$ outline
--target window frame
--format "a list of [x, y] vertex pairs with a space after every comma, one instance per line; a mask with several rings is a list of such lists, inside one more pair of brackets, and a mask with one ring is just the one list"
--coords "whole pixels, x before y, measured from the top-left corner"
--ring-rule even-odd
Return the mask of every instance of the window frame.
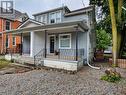
[[[11, 21], [6, 20], [5, 22], [5, 30], [11, 30]], [[7, 22], [9, 22], [10, 23], [9, 28], [9, 29], [6, 28], [7, 26]]]
[[47, 23], [47, 14], [43, 14], [42, 16], [41, 14], [41, 22], [46, 23]]
[[[59, 23], [62, 21], [62, 14], [60, 9], [59, 11], [57, 11], [49, 13], [49, 22], [50, 24], [54, 24], [53, 23], [51, 23], [51, 14], [55, 14], [54, 21], [54, 23], [55, 23]], [[60, 13], [60, 18], [57, 18], [57, 13]], [[59, 20], [60, 22], [58, 22], [57, 21], [57, 19], [61, 19]]]
[[[71, 34], [59, 34], [59, 49], [71, 49], [71, 45], [72, 43], [71, 44], [72, 40], [71, 42], [72, 37], [71, 39]], [[70, 36], [69, 40], [70, 39], [69, 47], [61, 47], [61, 36], [65, 36], [68, 35]]]

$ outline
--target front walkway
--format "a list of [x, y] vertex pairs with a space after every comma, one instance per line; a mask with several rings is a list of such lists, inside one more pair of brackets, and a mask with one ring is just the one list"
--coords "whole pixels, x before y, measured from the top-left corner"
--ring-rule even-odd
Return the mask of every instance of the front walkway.
[[103, 75], [104, 71], [107, 66], [106, 66], [100, 70], [95, 70], [85, 66], [83, 69], [76, 74], [68, 74], [61, 72], [49, 70], [36, 70], [21, 74], [4, 75], [0, 75], [0, 95], [126, 95], [126, 70], [124, 69], [119, 69], [121, 73], [125, 79], [122, 79], [121, 82], [117, 83], [117, 84], [105, 82], [105, 81], [100, 80], [100, 76]]

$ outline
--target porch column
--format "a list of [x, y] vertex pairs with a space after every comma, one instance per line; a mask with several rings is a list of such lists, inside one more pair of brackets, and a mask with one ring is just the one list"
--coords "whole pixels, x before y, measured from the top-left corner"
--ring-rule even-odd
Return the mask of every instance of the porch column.
[[46, 45], [47, 41], [47, 30], [45, 30], [45, 46], [44, 50], [45, 52], [44, 56], [46, 59], [47, 51], [47, 43]]
[[74, 28], [76, 28], [76, 61], [78, 61], [78, 35], [79, 29], [78, 31], [78, 26]]
[[30, 57], [33, 57], [34, 55], [34, 32], [30, 32]]
[[19, 37], [21, 37], [21, 41], [20, 50], [20, 55], [22, 55], [23, 47], [23, 40], [22, 36], [23, 37], [21, 32], [21, 36]]

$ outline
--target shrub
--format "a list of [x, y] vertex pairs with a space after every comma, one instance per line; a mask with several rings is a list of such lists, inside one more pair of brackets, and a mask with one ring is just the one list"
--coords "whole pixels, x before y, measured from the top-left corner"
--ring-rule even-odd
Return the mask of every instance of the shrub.
[[121, 77], [120, 73], [119, 73], [115, 71], [113, 71], [110, 69], [111, 70], [107, 70], [105, 71], [106, 75], [102, 76], [101, 79], [101, 80], [105, 80], [106, 81], [116, 83], [114, 82], [120, 81]]
[[114, 82], [120, 81], [120, 78], [122, 78], [116, 75], [105, 75], [101, 77], [101, 80], [105, 80], [106, 81], [116, 83]]

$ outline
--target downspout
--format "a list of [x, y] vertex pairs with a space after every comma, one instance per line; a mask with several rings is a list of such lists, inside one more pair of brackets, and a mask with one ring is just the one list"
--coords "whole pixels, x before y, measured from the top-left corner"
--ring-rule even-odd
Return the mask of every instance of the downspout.
[[[90, 40], [89, 33], [90, 32], [90, 29], [87, 31], [87, 64], [90, 67], [94, 69], [96, 69], [99, 70], [100, 69], [100, 67], [96, 67], [91, 65], [89, 61], [89, 45], [90, 45], [90, 41], [89, 40]], [[88, 17], [89, 17], [89, 13], [88, 13]], [[90, 24], [89, 23], [88, 24], [90, 26]], [[89, 22], [89, 21], [88, 22]]]
[[87, 31], [87, 65], [92, 68], [95, 69], [99, 70], [100, 68], [101, 67], [96, 67], [91, 65], [89, 62], [89, 39], [90, 39], [89, 35], [89, 31]]

